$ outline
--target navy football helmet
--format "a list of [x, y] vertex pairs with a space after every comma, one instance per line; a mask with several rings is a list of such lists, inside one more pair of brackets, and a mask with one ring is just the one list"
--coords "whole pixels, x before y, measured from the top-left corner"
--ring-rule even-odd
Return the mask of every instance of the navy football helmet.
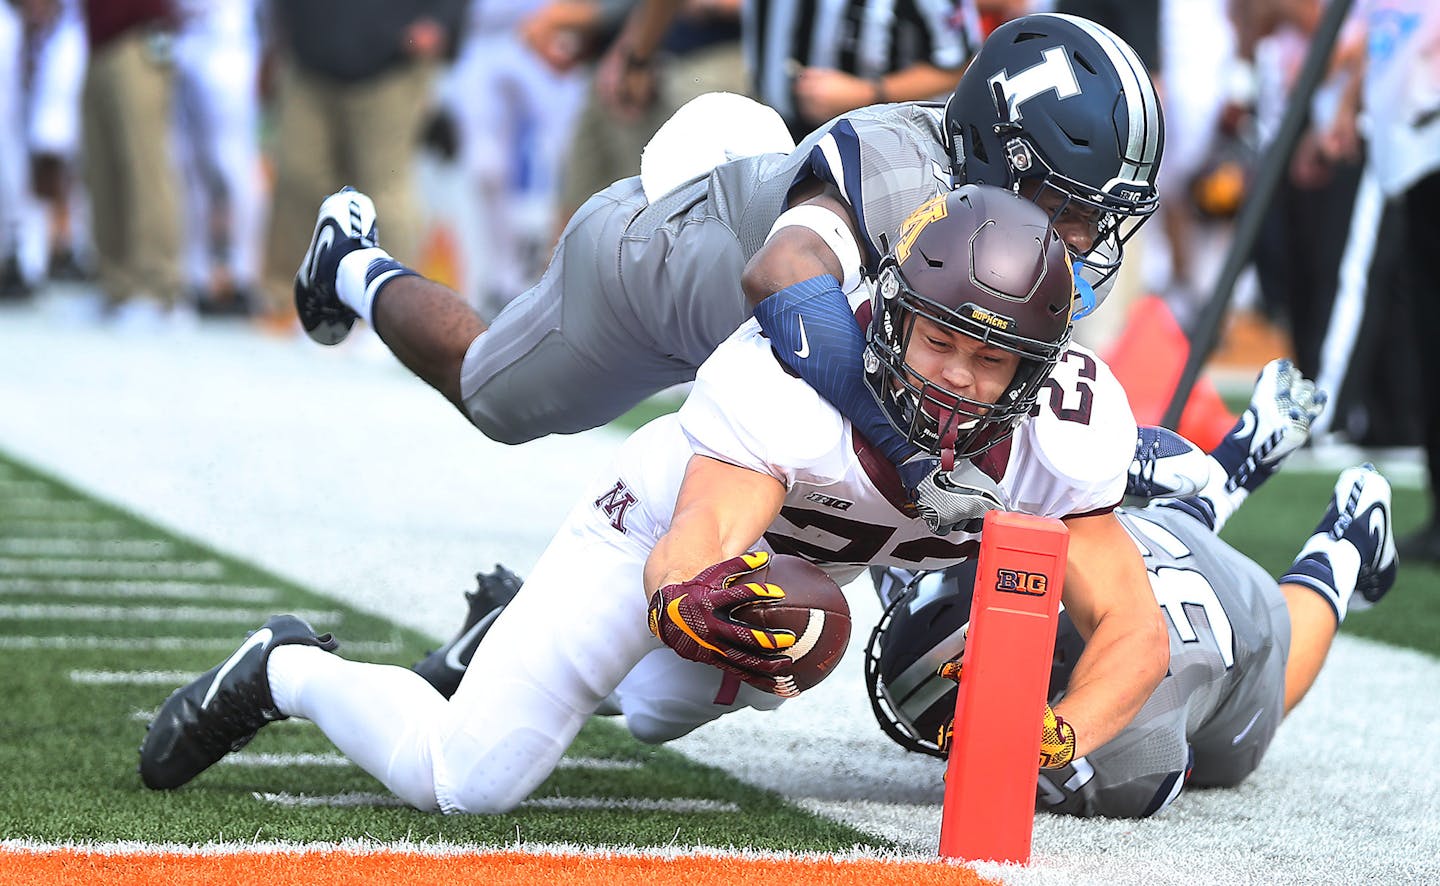
[[[896, 429], [917, 447], [939, 457], [970, 458], [1008, 438], [1029, 413], [1070, 337], [1074, 287], [1068, 252], [1038, 206], [998, 187], [966, 185], [928, 201], [901, 225], [895, 243], [880, 262], [873, 298], [864, 365], [868, 385]], [[940, 380], [928, 379], [906, 361], [917, 316], [1020, 356], [1013, 380], [996, 403], [983, 403], [949, 391]]]
[[1048, 190], [1055, 217], [1067, 209], [1094, 217], [1095, 239], [1090, 249], [1078, 256], [1078, 271], [1084, 285], [1101, 288], [1099, 297], [1080, 289], [1087, 301], [1077, 311], [1077, 319], [1094, 308], [1121, 262], [1124, 244], [1159, 205], [1156, 182], [1163, 146], [1163, 119], [1159, 98], [1145, 68], [1131, 47], [1109, 30], [1081, 17], [1046, 13], [1023, 16], [1001, 25], [987, 38], [945, 106], [945, 131], [957, 182], [982, 183], [1023, 191], [1037, 201]]
[[[963, 655], [969, 623], [977, 564], [974, 558], [941, 571], [915, 574], [900, 569], [872, 568], [877, 586], [895, 593], [869, 640], [865, 663], [865, 675], [873, 712], [883, 732], [907, 750], [944, 758], [937, 741], [940, 728], [955, 715], [957, 683], [936, 674], [941, 664]], [[1074, 666], [1084, 648], [1084, 642], [1068, 615], [1061, 609], [1047, 695], [1052, 704], [1063, 694]]]

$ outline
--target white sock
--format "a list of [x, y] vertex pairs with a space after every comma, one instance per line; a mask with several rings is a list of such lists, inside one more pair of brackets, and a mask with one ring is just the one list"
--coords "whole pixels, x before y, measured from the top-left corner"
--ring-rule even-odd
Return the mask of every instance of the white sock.
[[1337, 541], [1326, 532], [1319, 532], [1310, 537], [1290, 568], [1279, 580], [1283, 583], [1301, 584], [1317, 592], [1329, 602], [1335, 612], [1338, 621], [1343, 622], [1355, 591], [1361, 566], [1360, 556], [1354, 545], [1342, 539]]
[[373, 304], [376, 294], [384, 283], [406, 271], [399, 267], [393, 267], [371, 280], [367, 281], [370, 266], [378, 259], [394, 263], [394, 259], [384, 250], [378, 247], [356, 249], [341, 259], [337, 272], [336, 293], [339, 299], [358, 314], [367, 325], [373, 326]]
[[1213, 530], [1218, 534], [1226, 523], [1248, 496], [1248, 491], [1243, 487], [1238, 487], [1232, 490], [1227, 488], [1229, 484], [1229, 472], [1211, 456], [1210, 461], [1211, 472], [1207, 485], [1197, 494], [1211, 505], [1214, 515], [1214, 523]]
[[428, 729], [441, 718], [447, 701], [419, 675], [403, 667], [350, 661], [315, 647], [291, 644], [275, 648], [269, 655], [267, 675], [277, 710], [315, 722], [338, 749], [409, 804], [424, 811], [437, 811]]

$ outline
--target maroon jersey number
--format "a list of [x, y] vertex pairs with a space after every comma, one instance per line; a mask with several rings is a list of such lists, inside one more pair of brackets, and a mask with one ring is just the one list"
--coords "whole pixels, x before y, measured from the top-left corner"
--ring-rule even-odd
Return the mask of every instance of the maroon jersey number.
[[1052, 412], [1061, 420], [1087, 425], [1091, 422], [1093, 399], [1093, 387], [1086, 381], [1095, 381], [1097, 369], [1095, 360], [1088, 354], [1068, 350], [1043, 386], [1049, 393], [1049, 405]]

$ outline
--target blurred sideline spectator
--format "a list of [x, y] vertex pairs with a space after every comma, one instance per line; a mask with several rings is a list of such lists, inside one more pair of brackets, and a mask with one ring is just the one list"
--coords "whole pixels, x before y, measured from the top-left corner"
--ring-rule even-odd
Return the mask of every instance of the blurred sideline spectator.
[[[1280, 315], [1290, 326], [1301, 366], [1313, 360], [1316, 381], [1332, 393], [1331, 406], [1314, 426], [1316, 440], [1336, 439], [1371, 447], [1415, 444], [1420, 438], [1419, 422], [1413, 407], [1417, 355], [1408, 340], [1387, 334], [1406, 309], [1403, 284], [1395, 279], [1403, 260], [1403, 223], [1398, 206], [1388, 206], [1372, 175], [1364, 173], [1362, 151], [1341, 152], [1325, 149], [1324, 133], [1333, 129], [1342, 97], [1356, 90], [1365, 53], [1362, 21], [1353, 9], [1332, 53], [1330, 73], [1311, 101], [1309, 123], [1292, 156], [1289, 181], [1272, 207], [1267, 234], [1285, 250], [1269, 257], [1257, 251], [1262, 287], [1274, 281], [1285, 298]], [[1290, 54], [1298, 68], [1325, 5], [1319, 0], [1293, 0], [1272, 6], [1282, 25], [1291, 28]], [[1288, 98], [1288, 90], [1271, 100], [1277, 107]]]
[[259, 150], [259, 83], [260, 45], [258, 0], [179, 0], [183, 16], [175, 45], [177, 88], [176, 128], [184, 187], [185, 233], [183, 270], [188, 297], [203, 314], [248, 314], [258, 306], [259, 244], [265, 197]]
[[1399, 542], [1400, 557], [1440, 564], [1440, 389], [1440, 354], [1432, 340], [1433, 330], [1440, 327], [1440, 280], [1434, 272], [1434, 256], [1440, 245], [1440, 227], [1435, 208], [1440, 202], [1440, 7], [1431, 0], [1359, 0], [1355, 13], [1364, 28], [1364, 52], [1353, 64], [1361, 75], [1343, 95], [1338, 112], [1322, 143], [1331, 156], [1359, 157], [1360, 135], [1364, 135], [1366, 171], [1360, 199], [1372, 190], [1388, 203], [1385, 219], [1373, 238], [1397, 244], [1395, 274], [1379, 286], [1373, 274], [1363, 298], [1364, 326], [1386, 351], [1409, 345], [1417, 363], [1402, 391], [1406, 398], [1392, 407], [1419, 419], [1429, 480], [1430, 517], [1421, 530]]
[[558, 194], [558, 178], [587, 83], [582, 69], [555, 70], [521, 40], [521, 24], [549, 0], [471, 0], [465, 34], [457, 61], [442, 78], [437, 93], [443, 118], [434, 122], [436, 126], [453, 125], [454, 137], [449, 149], [458, 154], [474, 224], [460, 227], [474, 240], [461, 246], [465, 256], [456, 287], [486, 319], [497, 313], [507, 301], [533, 284], [548, 255]]
[[[1103, 352], [1121, 337], [1130, 318], [1129, 306], [1146, 293], [1157, 243], [1167, 232], [1152, 221], [1138, 231], [1117, 274], [1104, 311], [1096, 311], [1076, 326], [1075, 337], [1082, 344]], [[1113, 31], [1133, 48], [1151, 76], [1164, 103], [1167, 97], [1160, 59], [1160, 17], [1158, 0], [1062, 0], [1050, 5], [1055, 12], [1080, 16], [1095, 21]], [[1169, 160], [1172, 139], [1169, 103], [1166, 103], [1164, 160], [1161, 165], [1161, 177], [1165, 175]], [[1169, 201], [1162, 189], [1159, 213], [1163, 219]], [[1185, 309], [1170, 306], [1179, 316]], [[1157, 178], [1157, 186], [1164, 188], [1165, 180]], [[1163, 244], [1158, 244], [1162, 255], [1166, 252]]]
[[180, 235], [174, 166], [169, 145], [173, 90], [172, 46], [175, 14], [167, 0], [85, 0], [85, 12], [90, 51], [82, 99], [84, 167], [92, 215], [91, 232], [96, 251], [101, 286], [107, 300], [107, 314], [121, 327], [152, 327], [174, 317], [180, 294], [179, 267]]
[[21, 210], [24, 218], [19, 247], [20, 274], [33, 285], [46, 280], [80, 281], [92, 279], [93, 258], [88, 227], [90, 209], [79, 171], [81, 136], [81, 98], [88, 61], [87, 36], [79, 0], [21, 0], [26, 20], [25, 75], [25, 135], [29, 157], [28, 184]]
[[29, 294], [29, 285], [21, 275], [17, 259], [21, 221], [20, 213], [26, 188], [25, 175], [28, 160], [23, 135], [22, 115], [23, 93], [22, 83], [23, 25], [19, 12], [8, 2], [0, 2], [0, 299], [22, 297]]
[[[1330, 314], [1359, 176], [1357, 162], [1331, 162], [1319, 153], [1315, 131], [1307, 126], [1267, 208], [1252, 256], [1260, 289], [1260, 307], [1267, 319], [1288, 334], [1298, 368], [1310, 378], [1320, 373], [1320, 352]], [[1324, 8], [1322, 0], [1231, 0], [1230, 11], [1237, 33], [1237, 53], [1253, 85], [1237, 87], [1237, 99], [1224, 113], [1231, 128], [1252, 127], [1257, 157], [1265, 156], [1271, 149], [1292, 90]], [[1331, 74], [1312, 102], [1311, 118], [1345, 78], [1338, 72]], [[1247, 93], [1253, 97], [1248, 108], [1241, 104]], [[1339, 407], [1332, 401], [1331, 414]]]
[[754, 97], [778, 111], [798, 141], [832, 118], [865, 105], [946, 97], [955, 87], [966, 63], [978, 45], [978, 19], [972, 2], [953, 0], [908, 4], [884, 0], [745, 0], [742, 23], [747, 66]]
[[289, 333], [295, 330], [292, 281], [315, 224], [315, 206], [340, 187], [349, 183], [371, 195], [387, 225], [380, 235], [387, 251], [402, 261], [416, 263], [420, 225], [413, 171], [417, 141], [431, 105], [433, 81], [439, 62], [455, 49], [468, 0], [275, 0], [270, 4], [277, 67], [272, 160], [275, 177], [264, 264], [264, 291], [267, 309], [266, 328]]
[[1155, 293], [1161, 293], [1183, 326], [1190, 326], [1210, 294], [1202, 248], [1214, 226], [1202, 224], [1192, 193], [1192, 182], [1220, 144], [1219, 119], [1226, 96], [1226, 80], [1216, 73], [1233, 69], [1235, 35], [1226, 13], [1226, 0], [1163, 0], [1159, 5], [1159, 70], [1166, 127], [1164, 159], [1159, 176], [1161, 237], [1152, 237], [1154, 261], [1146, 269], [1146, 279]]
[[665, 0], [663, 10], [653, 19], [643, 51], [614, 37], [626, 15], [643, 16], [649, 14], [644, 5], [626, 0], [552, 0], [525, 24], [524, 33], [528, 44], [559, 71], [587, 62], [594, 64], [589, 88], [575, 124], [562, 168], [559, 202], [554, 231], [556, 235], [580, 205], [615, 181], [638, 174], [644, 145], [675, 110], [698, 95], [712, 91], [745, 92], [739, 37], [739, 0]]

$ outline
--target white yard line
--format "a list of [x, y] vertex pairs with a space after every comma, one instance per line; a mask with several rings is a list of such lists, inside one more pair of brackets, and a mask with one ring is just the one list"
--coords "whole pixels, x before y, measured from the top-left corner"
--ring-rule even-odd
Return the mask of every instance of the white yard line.
[[79, 577], [113, 577], [123, 579], [191, 580], [222, 577], [225, 571], [225, 565], [215, 560], [146, 562], [142, 561], [110, 560], [61, 559], [40, 557], [0, 557], [0, 576]]
[[[694, 798], [653, 799], [550, 796], [535, 798], [520, 803], [519, 809], [574, 810], [604, 810], [683, 813], [706, 812], [736, 813], [740, 806], [731, 802]], [[401, 807], [406, 805], [403, 801], [391, 794], [352, 792], [330, 795], [299, 795], [282, 792], [257, 792], [252, 795], [263, 802], [290, 807]]]
[[344, 755], [337, 753], [256, 753], [242, 752], [229, 754], [218, 761], [222, 765], [247, 768], [277, 767], [276, 768], [304, 766], [330, 768], [354, 767], [353, 763]]
[[[233, 651], [243, 639], [238, 634], [233, 637], [204, 639], [200, 638], [167, 636], [155, 637], [104, 637], [80, 635], [50, 636], [0, 635], [0, 650], [27, 651], [172, 651], [186, 650], [211, 651], [218, 653]], [[399, 642], [350, 641], [342, 645], [341, 652], [348, 656], [370, 657], [394, 654], [403, 648]]]
[[280, 594], [275, 588], [247, 585], [232, 585], [219, 582], [211, 583], [172, 581], [148, 581], [92, 579], [84, 580], [24, 579], [4, 578], [0, 580], [0, 596], [91, 597], [122, 599], [162, 599], [196, 602], [248, 603], [273, 603]]
[[101, 538], [113, 538], [123, 535], [126, 531], [126, 524], [112, 520], [27, 520], [7, 519], [0, 509], [0, 535], [13, 538], [51, 536]]
[[70, 670], [68, 675], [71, 682], [81, 685], [169, 685], [178, 686], [188, 683], [200, 674], [196, 672], [186, 671], [127, 671], [81, 670]]
[[76, 557], [98, 559], [124, 558], [141, 559], [165, 559], [173, 556], [175, 545], [170, 541], [158, 539], [104, 539], [100, 540], [51, 537], [47, 538], [0, 538], [0, 556], [39, 557]]
[[709, 847], [686, 845], [651, 847], [598, 847], [590, 845], [520, 840], [500, 846], [442, 839], [380, 841], [369, 839], [294, 842], [217, 840], [200, 844], [161, 843], [141, 841], [80, 842], [49, 843], [23, 839], [0, 838], [0, 852], [43, 853], [57, 849], [103, 855], [141, 855], [225, 856], [285, 853], [314, 853], [318, 855], [345, 853], [365, 855], [484, 856], [521, 851], [535, 855], [595, 858], [633, 857], [671, 860], [694, 857], [764, 860], [918, 860], [890, 851], [851, 850], [837, 853], [803, 853], [747, 850], [739, 847]]
[[[188, 607], [108, 606], [77, 604], [0, 604], [0, 620], [128, 621], [132, 622], [253, 623], [256, 628], [272, 614], [269, 610], [228, 608]], [[339, 610], [292, 610], [293, 614], [316, 626], [337, 622], [342, 618]]]
[[[301, 766], [346, 767], [355, 765], [346, 757], [338, 753], [256, 753], [245, 751], [222, 757], [221, 764], [247, 767], [278, 767]], [[565, 770], [606, 771], [636, 771], [643, 768], [643, 764], [636, 761], [582, 757], [563, 757], [557, 768]]]

